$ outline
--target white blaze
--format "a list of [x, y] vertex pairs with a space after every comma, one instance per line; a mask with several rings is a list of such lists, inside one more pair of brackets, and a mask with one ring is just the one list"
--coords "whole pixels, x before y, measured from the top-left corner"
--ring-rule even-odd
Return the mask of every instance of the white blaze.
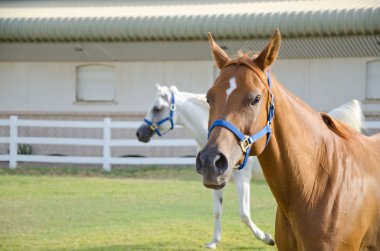
[[236, 81], [234, 77], [232, 78], [231, 78], [229, 82], [230, 84], [229, 88], [226, 91], [226, 96], [227, 94], [226, 100], [228, 100], [229, 95], [237, 88], [236, 83]]

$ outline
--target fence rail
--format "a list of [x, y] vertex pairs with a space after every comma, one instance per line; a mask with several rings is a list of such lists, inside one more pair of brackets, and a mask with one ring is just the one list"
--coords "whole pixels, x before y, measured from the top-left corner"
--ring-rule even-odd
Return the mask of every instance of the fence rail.
[[[195, 163], [195, 158], [191, 157], [150, 157], [146, 158], [132, 157], [115, 157], [111, 156], [111, 148], [116, 146], [133, 147], [174, 146], [172, 147], [183, 146], [196, 146], [196, 142], [192, 139], [169, 139], [153, 140], [147, 145], [136, 140], [126, 139], [112, 139], [111, 132], [113, 128], [133, 129], [138, 127], [142, 123], [138, 122], [129, 122], [113, 121], [109, 118], [106, 118], [102, 121], [64, 121], [32, 120], [20, 119], [16, 116], [10, 116], [10, 119], [0, 119], [0, 127], [9, 127], [9, 137], [0, 137], [0, 144], [9, 144], [9, 153], [0, 155], [0, 161], [9, 161], [9, 168], [16, 168], [18, 162], [64, 163], [81, 164], [101, 164], [106, 171], [110, 171], [113, 164], [150, 165], [189, 165]], [[35, 155], [26, 155], [18, 154], [18, 144], [35, 144], [58, 145], [95, 146], [103, 146], [103, 156], [92, 157], [78, 156], [57, 156]], [[75, 138], [29, 137], [18, 137], [18, 128], [21, 127], [43, 127], [66, 128], [94, 128], [103, 129], [103, 138]], [[368, 129], [380, 129], [380, 121], [366, 121], [363, 126]]]
[[[9, 161], [9, 168], [16, 168], [19, 161], [27, 162], [60, 163], [85, 164], [101, 164], [106, 171], [110, 171], [113, 164], [150, 165], [187, 165], [195, 163], [195, 157], [150, 157], [146, 158], [138, 157], [115, 157], [111, 156], [111, 148], [116, 146], [133, 147], [170, 146], [176, 147], [179, 146], [197, 146], [196, 142], [192, 139], [169, 139], [153, 140], [147, 145], [136, 140], [126, 139], [112, 139], [111, 132], [113, 128], [119, 128], [127, 129], [136, 128], [142, 123], [138, 122], [127, 122], [113, 121], [109, 118], [106, 118], [102, 121], [62, 121], [32, 120], [20, 119], [16, 116], [10, 116], [10, 119], [0, 119], [0, 126], [5, 127], [9, 127], [9, 137], [0, 137], [0, 144], [9, 144], [9, 153], [0, 155], [0, 161]], [[95, 146], [103, 146], [103, 156], [92, 157], [78, 156], [57, 156], [35, 155], [26, 155], [18, 154], [18, 144], [35, 144], [58, 145]], [[43, 127], [66, 128], [97, 128], [103, 130], [103, 138], [82, 138], [20, 137], [18, 135], [18, 127]]]

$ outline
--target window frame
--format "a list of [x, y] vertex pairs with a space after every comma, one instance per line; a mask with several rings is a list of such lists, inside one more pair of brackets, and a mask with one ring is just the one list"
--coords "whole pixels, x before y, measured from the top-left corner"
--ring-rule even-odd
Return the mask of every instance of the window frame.
[[[116, 100], [116, 96], [117, 90], [116, 92], [117, 84], [117, 78], [116, 69], [114, 65], [106, 64], [82, 64], [75, 67], [75, 103], [85, 104], [88, 103], [117, 103]], [[112, 94], [112, 98], [103, 98], [95, 99], [97, 98], [92, 99], [80, 98], [80, 84], [81, 86], [80, 77], [80, 73], [81, 69], [86, 69], [93, 68], [97, 67], [105, 69], [109, 69], [112, 74], [112, 83], [110, 83], [110, 86], [112, 86], [112, 91], [111, 89]]]

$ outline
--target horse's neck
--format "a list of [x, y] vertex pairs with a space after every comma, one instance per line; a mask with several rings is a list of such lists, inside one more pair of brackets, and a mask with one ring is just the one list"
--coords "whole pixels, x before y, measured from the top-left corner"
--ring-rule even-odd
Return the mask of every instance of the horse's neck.
[[276, 82], [273, 88], [273, 92], [276, 105], [275, 115], [272, 126], [273, 132], [269, 143], [263, 153], [259, 156], [259, 160], [268, 183], [279, 205], [284, 209], [291, 203], [289, 199], [302, 197], [306, 200], [313, 200], [316, 192], [319, 188], [315, 187], [315, 183], [320, 166], [320, 157], [326, 150], [325, 135], [331, 135], [330, 132], [319, 117], [318, 113], [313, 110], [306, 104], [300, 100]]
[[209, 111], [207, 107], [207, 103], [203, 103], [197, 94], [188, 93], [184, 92], [177, 93], [177, 124], [182, 126], [188, 130], [192, 136], [196, 141], [199, 147], [203, 147], [207, 141], [207, 133], [208, 115]]

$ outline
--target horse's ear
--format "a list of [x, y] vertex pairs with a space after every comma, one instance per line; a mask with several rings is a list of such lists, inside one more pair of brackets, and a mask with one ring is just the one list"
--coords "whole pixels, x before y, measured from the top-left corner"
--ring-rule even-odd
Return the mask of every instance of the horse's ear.
[[208, 34], [208, 38], [211, 50], [216, 66], [220, 69], [222, 69], [230, 59], [226, 52], [215, 42], [213, 38], [211, 33], [209, 32]]
[[273, 64], [277, 57], [279, 52], [281, 41], [281, 37], [279, 29], [276, 29], [276, 30], [266, 47], [254, 60], [255, 64], [257, 65], [264, 71], [271, 65]]
[[159, 83], [155, 83], [155, 88], [156, 86], [157, 93], [161, 92], [162, 88], [160, 84]]
[[170, 91], [173, 93], [177, 93], [179, 91], [177, 87], [173, 85], [169, 87]]

